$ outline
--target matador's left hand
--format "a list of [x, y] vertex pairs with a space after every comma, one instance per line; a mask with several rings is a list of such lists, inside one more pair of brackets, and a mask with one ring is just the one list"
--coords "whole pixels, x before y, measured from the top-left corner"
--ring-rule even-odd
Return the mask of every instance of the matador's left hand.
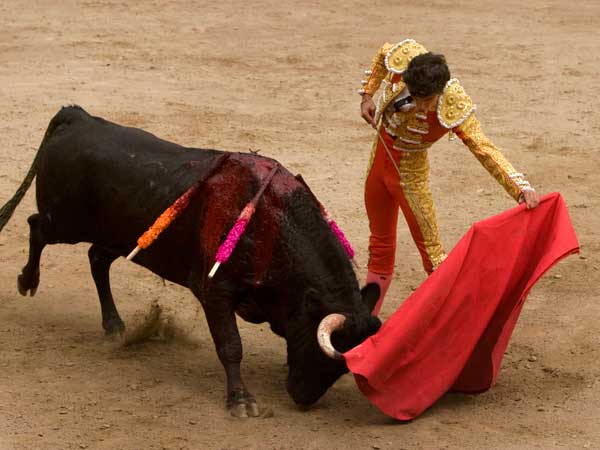
[[526, 203], [527, 209], [532, 209], [539, 205], [539, 197], [537, 193], [533, 190], [526, 190], [521, 193], [518, 202], [519, 204]]

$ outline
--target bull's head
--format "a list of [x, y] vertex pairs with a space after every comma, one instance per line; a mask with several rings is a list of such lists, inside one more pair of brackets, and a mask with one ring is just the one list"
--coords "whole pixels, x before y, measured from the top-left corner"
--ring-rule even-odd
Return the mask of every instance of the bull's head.
[[[290, 395], [297, 404], [304, 406], [309, 406], [318, 400], [336, 380], [348, 370], [341, 354], [361, 343], [368, 337], [376, 333], [381, 324], [379, 319], [370, 314], [379, 296], [379, 287], [374, 284], [368, 284], [360, 293], [360, 298], [357, 291], [350, 313], [346, 307], [343, 314], [333, 315], [344, 324], [336, 323], [337, 330], [331, 329], [331, 316], [324, 317], [323, 312], [326, 308], [319, 307], [319, 299], [309, 298], [307, 302], [308, 306], [304, 314], [296, 319], [288, 334], [288, 362], [289, 370], [287, 384], [287, 389]], [[322, 334], [324, 328], [329, 330], [327, 340], [335, 350], [327, 354], [321, 347], [316, 335], [319, 327]], [[325, 319], [325, 326], [320, 324]]]

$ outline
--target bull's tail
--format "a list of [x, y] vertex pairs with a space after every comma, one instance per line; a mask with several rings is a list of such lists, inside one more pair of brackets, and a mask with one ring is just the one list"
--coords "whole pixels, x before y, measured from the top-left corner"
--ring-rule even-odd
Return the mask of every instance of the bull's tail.
[[[11, 218], [14, 212], [31, 185], [37, 173], [37, 168], [40, 152], [39, 148], [28, 172], [23, 181], [12, 198], [0, 208], [0, 232]], [[64, 122], [64, 115], [66, 110], [74, 108], [72, 107], [68, 108], [62, 108], [60, 112], [52, 119], [45, 133], [40, 149], [42, 148], [45, 141], [53, 132], [61, 122]]]
[[29, 188], [35, 177], [37, 172], [37, 164], [39, 152], [38, 151], [30, 168], [25, 178], [12, 198], [4, 205], [0, 209], [0, 232], [3, 229], [12, 216], [16, 208], [19, 204]]

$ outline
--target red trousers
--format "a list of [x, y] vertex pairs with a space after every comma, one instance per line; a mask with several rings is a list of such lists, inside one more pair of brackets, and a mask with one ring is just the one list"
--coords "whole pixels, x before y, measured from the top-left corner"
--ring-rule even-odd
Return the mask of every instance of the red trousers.
[[370, 227], [368, 271], [380, 274], [393, 274], [396, 248], [398, 213], [401, 208], [412, 237], [420, 253], [425, 270], [429, 273], [443, 261], [445, 254], [440, 241], [433, 201], [429, 187], [429, 165], [427, 151], [410, 152], [395, 150], [393, 146], [393, 140], [382, 127], [381, 134], [396, 163], [397, 170], [387, 154], [381, 138], [378, 139], [371, 162], [365, 185], [365, 203]]

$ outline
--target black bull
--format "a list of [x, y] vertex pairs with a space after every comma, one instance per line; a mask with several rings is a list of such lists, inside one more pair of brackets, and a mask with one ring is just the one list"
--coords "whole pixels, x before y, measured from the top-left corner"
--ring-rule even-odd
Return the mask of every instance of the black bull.
[[109, 269], [114, 260], [129, 253], [139, 237], [167, 207], [193, 184], [201, 180], [202, 184], [186, 209], [150, 247], [137, 255], [133, 261], [166, 279], [189, 288], [202, 304], [217, 353], [227, 375], [227, 404], [234, 416], [259, 415], [256, 402], [243, 383], [240, 371], [242, 348], [234, 314], [254, 323], [268, 322], [273, 331], [286, 339], [288, 356], [287, 390], [297, 404], [314, 404], [347, 369], [344, 362], [328, 358], [318, 346], [316, 331], [321, 320], [330, 313], [342, 313], [346, 318], [345, 327], [332, 335], [333, 346], [342, 351], [352, 348], [377, 331], [380, 323], [370, 312], [378, 294], [378, 288], [370, 286], [360, 291], [355, 274], [342, 246], [331, 231], [308, 188], [281, 166], [261, 198], [253, 218], [229, 261], [221, 266], [213, 279], [207, 278], [217, 249], [244, 206], [260, 188], [261, 181], [277, 163], [273, 160], [255, 155], [183, 147], [160, 139], [139, 129], [123, 127], [90, 115], [80, 107], [63, 107], [51, 121], [28, 175], [16, 194], [0, 211], [0, 231], [8, 220], [35, 176], [38, 213], [29, 217], [30, 233], [29, 259], [18, 278], [18, 292], [34, 294], [39, 282], [39, 263], [41, 253], [46, 244], [90, 242], [89, 260], [100, 301], [103, 327], [107, 333], [123, 332], [124, 326], [113, 301], [109, 281]]

